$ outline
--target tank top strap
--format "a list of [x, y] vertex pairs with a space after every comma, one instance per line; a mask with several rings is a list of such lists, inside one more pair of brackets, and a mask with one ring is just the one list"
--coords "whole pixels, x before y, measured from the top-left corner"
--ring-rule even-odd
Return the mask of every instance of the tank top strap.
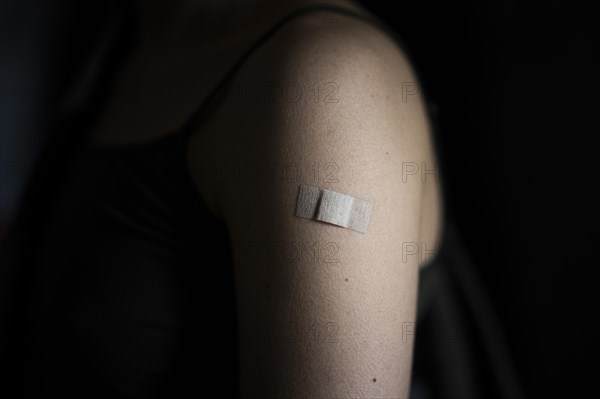
[[327, 3], [313, 3], [296, 9], [282, 18], [270, 28], [265, 31], [243, 54], [230, 68], [193, 113], [183, 125], [181, 131], [177, 134], [183, 136], [185, 141], [191, 135], [202, 117], [222, 92], [223, 90], [253, 53], [264, 44], [289, 22], [299, 17], [310, 13], [319, 12], [329, 12], [341, 14], [353, 17], [363, 21], [382, 30], [393, 39], [406, 55], [410, 58], [410, 54], [404, 43], [394, 30], [390, 26], [380, 19], [374, 16], [362, 13], [343, 7]]

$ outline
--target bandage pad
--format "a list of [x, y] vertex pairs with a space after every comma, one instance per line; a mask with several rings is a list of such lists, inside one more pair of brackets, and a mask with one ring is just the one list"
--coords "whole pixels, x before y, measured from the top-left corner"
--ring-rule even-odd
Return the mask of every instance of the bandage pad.
[[316, 187], [304, 185], [300, 185], [299, 190], [295, 215], [299, 217], [311, 219], [328, 223], [347, 228], [363, 233], [367, 232], [370, 217], [372, 209], [372, 203], [368, 201], [334, 191], [322, 189]]

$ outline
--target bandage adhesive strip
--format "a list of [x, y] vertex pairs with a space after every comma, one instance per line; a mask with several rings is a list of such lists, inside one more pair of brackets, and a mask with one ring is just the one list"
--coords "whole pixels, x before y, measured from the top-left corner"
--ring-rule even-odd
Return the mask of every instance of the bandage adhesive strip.
[[366, 234], [373, 205], [368, 201], [348, 195], [333, 191], [305, 185], [300, 185], [299, 190], [295, 215], [302, 218], [306, 218], [324, 222], [351, 229]]

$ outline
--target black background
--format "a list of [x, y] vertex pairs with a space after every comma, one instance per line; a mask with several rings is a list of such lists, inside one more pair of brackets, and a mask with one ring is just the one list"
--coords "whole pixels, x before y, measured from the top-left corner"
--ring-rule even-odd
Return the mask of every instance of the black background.
[[591, 347], [598, 337], [596, 302], [598, 287], [595, 279], [597, 230], [596, 211], [597, 107], [598, 83], [596, 79], [598, 43], [593, 34], [594, 14], [574, 3], [557, 1], [532, 2], [504, 1], [457, 2], [430, 1], [397, 5], [395, 12], [382, 2], [373, 3], [373, 8], [397, 30], [411, 48], [425, 85], [439, 109], [446, 183], [450, 211], [459, 225], [505, 329], [517, 370], [529, 398], [595, 397], [595, 365]]
[[[399, 32], [410, 49], [426, 89], [438, 109], [448, 211], [458, 223], [505, 330], [518, 374], [529, 398], [595, 397], [595, 362], [590, 348], [597, 338], [596, 279], [595, 245], [598, 227], [595, 217], [597, 203], [595, 163], [597, 156], [597, 41], [593, 34], [596, 14], [569, 1], [520, 2], [515, 0], [447, 2], [439, 0], [407, 3], [363, 2]], [[16, 199], [43, 142], [44, 128], [51, 121], [64, 91], [77, 72], [112, 2], [26, 1], [0, 0], [0, 122], [1, 202], [6, 225]]]

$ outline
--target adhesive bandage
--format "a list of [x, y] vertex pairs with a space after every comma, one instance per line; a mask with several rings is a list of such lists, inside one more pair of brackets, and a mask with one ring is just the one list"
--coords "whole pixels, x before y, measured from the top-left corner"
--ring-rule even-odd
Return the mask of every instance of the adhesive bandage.
[[295, 215], [299, 217], [311, 219], [324, 222], [351, 229], [366, 234], [372, 209], [372, 203], [368, 201], [333, 191], [305, 185], [300, 185], [299, 190]]

